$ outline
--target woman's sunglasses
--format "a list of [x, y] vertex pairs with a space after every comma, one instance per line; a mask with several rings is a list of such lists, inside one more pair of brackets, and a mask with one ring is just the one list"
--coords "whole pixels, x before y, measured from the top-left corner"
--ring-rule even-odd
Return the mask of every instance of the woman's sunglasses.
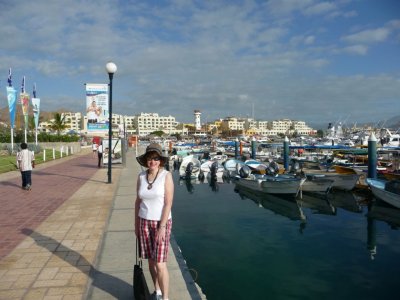
[[145, 159], [148, 161], [152, 161], [150, 160], [156, 161], [160, 161], [161, 158], [157, 156], [158, 157], [149, 157]]

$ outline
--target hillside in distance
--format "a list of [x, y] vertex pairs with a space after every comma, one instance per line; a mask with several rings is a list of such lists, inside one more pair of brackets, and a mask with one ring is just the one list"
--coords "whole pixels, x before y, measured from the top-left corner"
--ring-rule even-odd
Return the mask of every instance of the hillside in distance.
[[[40, 120], [43, 121], [48, 121], [54, 118], [54, 114], [57, 113], [67, 112], [71, 111], [66, 109], [62, 108], [55, 112], [52, 112], [40, 111]], [[10, 120], [9, 109], [8, 107], [3, 107], [5, 108], [0, 108], [0, 122], [2, 122], [6, 124], [10, 124]], [[21, 105], [17, 105], [16, 118], [17, 119], [19, 115], [21, 119], [22, 118]], [[33, 113], [31, 105], [29, 108], [29, 115], [33, 117]]]
[[[359, 127], [375, 126], [379, 128], [383, 127], [388, 128], [395, 131], [400, 128], [400, 115], [398, 115], [386, 120], [371, 120], [371, 122], [365, 123], [356, 123], [356, 126]], [[326, 130], [328, 127], [329, 123], [311, 122], [306, 124], [308, 125], [314, 129], [319, 130]], [[344, 127], [353, 127], [354, 123], [346, 123], [341, 125]], [[330, 122], [334, 125], [337, 125], [334, 121]]]

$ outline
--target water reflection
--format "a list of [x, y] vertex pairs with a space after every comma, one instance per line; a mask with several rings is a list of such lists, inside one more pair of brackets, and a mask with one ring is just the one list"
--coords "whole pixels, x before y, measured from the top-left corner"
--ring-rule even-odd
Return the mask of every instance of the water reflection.
[[220, 177], [215, 177], [207, 176], [202, 179], [182, 178], [179, 179], [179, 185], [185, 185], [187, 190], [192, 195], [195, 191], [195, 185], [204, 184], [208, 184], [213, 192], [218, 192], [219, 190], [219, 185], [226, 182], [224, 178]]
[[[333, 191], [326, 197], [303, 193], [303, 199], [286, 198], [257, 192], [230, 184], [218, 182], [214, 183], [205, 179], [202, 184], [196, 181], [183, 182], [177, 188], [174, 206], [177, 226], [174, 233], [190, 266], [196, 269], [200, 275], [199, 283], [210, 299], [258, 299], [254, 294], [260, 295], [274, 291], [275, 298], [284, 299], [320, 299], [322, 285], [327, 299], [390, 299], [389, 293], [395, 293], [399, 282], [392, 275], [400, 266], [397, 258], [400, 253], [399, 231], [394, 231], [400, 227], [400, 211], [379, 201], [373, 201], [365, 195], [358, 192]], [[221, 272], [230, 276], [225, 284], [219, 280]], [[194, 194], [189, 197], [197, 201], [195, 206], [192, 201], [187, 201], [189, 190]], [[249, 287], [254, 292], [250, 297], [242, 286]], [[265, 278], [262, 285], [253, 284], [261, 278]], [[237, 248], [237, 236], [244, 240]], [[284, 287], [280, 288], [282, 282], [286, 282]], [[304, 293], [304, 286], [308, 287]]]
[[375, 220], [382, 221], [386, 223], [390, 226], [390, 228], [394, 230], [398, 230], [400, 227], [400, 209], [399, 209], [384, 202], [378, 199], [375, 199], [368, 207], [368, 212], [367, 217]]
[[365, 196], [356, 194], [356, 193], [340, 190], [335, 190], [332, 194], [328, 194], [328, 198], [330, 202], [333, 206], [337, 208], [341, 208], [348, 211], [356, 213], [360, 213], [362, 212], [362, 208], [361, 203], [363, 203], [365, 199]]
[[271, 194], [267, 194], [241, 186], [235, 185], [235, 192], [237, 192], [242, 199], [249, 199], [255, 202], [259, 206], [274, 212], [275, 213], [288, 218], [291, 220], [301, 221], [299, 231], [300, 229], [301, 234], [305, 228], [306, 224], [306, 217], [298, 201], [292, 197], [276, 196]]
[[377, 253], [377, 245], [376, 241], [377, 233], [377, 221], [381, 221], [387, 223], [392, 230], [398, 230], [400, 226], [400, 209], [399, 209], [379, 199], [375, 198], [368, 204], [367, 223], [367, 229], [368, 233], [367, 242], [367, 248], [370, 253], [370, 259], [374, 260]]
[[185, 185], [187, 190], [190, 194], [193, 194], [195, 190], [193, 183], [194, 184], [199, 184], [195, 182], [199, 181], [197, 180], [199, 179], [184, 178], [183, 179], [179, 179], [179, 185]]
[[302, 207], [306, 207], [311, 209], [314, 213], [319, 214], [332, 215], [336, 215], [337, 213], [336, 207], [333, 206], [327, 196], [323, 194], [309, 194], [303, 193], [302, 197], [299, 201], [299, 202]]

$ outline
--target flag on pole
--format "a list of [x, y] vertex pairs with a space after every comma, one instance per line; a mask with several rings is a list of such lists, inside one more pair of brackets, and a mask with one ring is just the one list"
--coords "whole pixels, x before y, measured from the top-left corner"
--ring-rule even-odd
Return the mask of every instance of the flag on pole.
[[32, 104], [33, 108], [33, 112], [35, 124], [35, 127], [37, 130], [38, 126], [40, 110], [40, 98], [36, 98], [36, 84], [34, 84], [33, 93]]
[[17, 92], [12, 86], [8, 86], [7, 88], [6, 86], [7, 93], [8, 107], [9, 105], [10, 123], [12, 129], [14, 127], [15, 117], [16, 108], [17, 100]]
[[20, 101], [22, 108], [22, 112], [24, 117], [25, 129], [29, 128], [28, 127], [28, 122], [29, 104], [29, 99], [30, 97], [28, 93], [25, 93], [25, 76], [23, 76], [21, 87], [20, 100]]
[[8, 86], [11, 87], [12, 87], [12, 79], [11, 68], [9, 68], [8, 82]]
[[21, 93], [25, 93], [25, 76], [23, 76], [21, 87]]

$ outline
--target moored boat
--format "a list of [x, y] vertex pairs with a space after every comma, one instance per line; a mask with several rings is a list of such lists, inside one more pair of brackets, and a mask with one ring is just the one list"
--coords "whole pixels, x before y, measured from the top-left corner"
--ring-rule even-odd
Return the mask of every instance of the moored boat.
[[246, 178], [238, 178], [237, 185], [252, 189], [258, 191], [268, 194], [278, 194], [285, 195], [283, 194], [293, 195], [297, 195], [300, 189], [301, 184], [304, 184], [305, 178], [286, 177], [279, 175], [274, 176], [264, 175], [256, 175], [252, 174], [252, 175]]
[[334, 180], [326, 178], [322, 178], [317, 176], [310, 175], [306, 175], [306, 180], [301, 186], [301, 190], [305, 192], [317, 192], [328, 193], [330, 190], [334, 182]]
[[313, 174], [309, 173], [308, 175], [312, 175], [316, 177], [328, 179], [333, 180], [332, 188], [350, 191], [351, 190], [355, 187], [361, 175], [357, 174], [345, 174], [329, 173]]
[[380, 199], [398, 208], [400, 208], [400, 181], [394, 180], [395, 181], [390, 181], [375, 179], [367, 178], [366, 181], [375, 197]]
[[200, 173], [200, 161], [192, 155], [189, 155], [183, 158], [179, 168], [179, 174], [181, 178], [198, 178], [198, 177]]
[[203, 162], [200, 167], [201, 172], [203, 173], [205, 178], [209, 177], [218, 178], [222, 178], [224, 173], [224, 169], [223, 165], [216, 160], [215, 161], [211, 160], [209, 160], [204, 162]]
[[235, 159], [227, 159], [224, 164], [225, 172], [225, 176], [228, 177], [234, 177], [238, 175], [239, 175], [239, 171], [242, 166], [243, 168], [244, 163], [243, 161]]

